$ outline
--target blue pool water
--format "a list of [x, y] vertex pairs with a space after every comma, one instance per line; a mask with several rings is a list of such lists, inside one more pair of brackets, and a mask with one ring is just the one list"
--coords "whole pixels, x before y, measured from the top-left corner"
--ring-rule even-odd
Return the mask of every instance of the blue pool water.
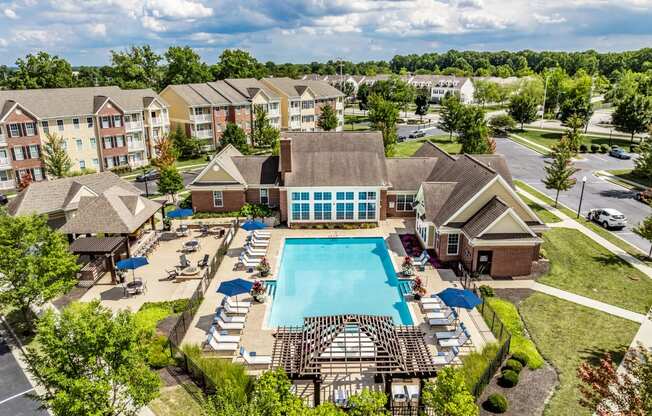
[[391, 316], [396, 324], [413, 324], [409, 310], [398, 289], [398, 280], [383, 238], [290, 238], [285, 241], [275, 294], [270, 315], [268, 319], [268, 326], [273, 327], [295, 325], [303, 325], [303, 317], [342, 314], [362, 314]]

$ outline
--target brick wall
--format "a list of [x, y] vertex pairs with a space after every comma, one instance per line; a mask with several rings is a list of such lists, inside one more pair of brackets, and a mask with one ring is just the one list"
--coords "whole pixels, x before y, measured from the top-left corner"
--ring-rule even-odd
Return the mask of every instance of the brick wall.
[[531, 274], [533, 262], [538, 258], [539, 245], [527, 247], [518, 246], [510, 247], [497, 247], [492, 249], [493, 254], [492, 259], [491, 275], [495, 277], [502, 277], [526, 275]]
[[[416, 215], [414, 210], [406, 211], [398, 211], [396, 204], [396, 195], [387, 195], [387, 217], [413, 218]], [[394, 207], [390, 207], [390, 203], [393, 203]]]
[[388, 213], [388, 198], [387, 191], [385, 190], [381, 190], [380, 193], [380, 204], [379, 219], [384, 221], [387, 217]]
[[279, 193], [279, 204], [281, 217], [281, 221], [283, 222], [287, 221], [287, 191], [285, 190], [280, 190]]
[[239, 210], [245, 203], [245, 191], [223, 191], [223, 207], [215, 207], [213, 201], [213, 195], [212, 191], [192, 191], [192, 200], [193, 210], [198, 211], [203, 211], [222, 212]]

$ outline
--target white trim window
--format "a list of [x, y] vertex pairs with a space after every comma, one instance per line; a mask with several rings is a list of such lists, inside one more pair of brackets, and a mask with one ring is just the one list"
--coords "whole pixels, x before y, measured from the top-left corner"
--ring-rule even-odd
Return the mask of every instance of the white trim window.
[[35, 123], [25, 123], [25, 132], [26, 136], [34, 136], [36, 133]]
[[73, 126], [75, 129], [79, 129], [80, 127], [80, 119], [78, 118], [73, 118], [72, 120]]
[[17, 124], [10, 124], [9, 127], [9, 136], [12, 137], [18, 137], [20, 136], [20, 132], [19, 125]]
[[64, 129], [64, 121], [63, 119], [60, 119], [56, 120], [58, 131], [63, 131]]
[[44, 133], [49, 133], [49, 124], [47, 120], [42, 120], [44, 121], [41, 121], [42, 128]]
[[223, 193], [222, 191], [213, 191], [213, 206], [217, 208], [221, 208], [224, 206]]
[[102, 116], [101, 119], [101, 127], [104, 128], [110, 128], [111, 126], [110, 121], [110, 117], [108, 116]]
[[83, 149], [83, 143], [82, 139], [79, 139], [79, 138], [75, 140], [76, 144], [77, 151], [82, 151]]
[[87, 126], [88, 128], [92, 128], [94, 123], [93, 121], [93, 117], [88, 117], [86, 118]]
[[359, 202], [358, 205], [358, 219], [363, 220], [375, 220], [376, 216], [376, 202]]
[[122, 120], [121, 116], [117, 115], [114, 115], [113, 118], [114, 127], [121, 127], [122, 125]]
[[299, 220], [310, 220], [310, 203], [292, 203], [292, 220], [296, 221]]
[[259, 191], [260, 197], [260, 204], [267, 205], [269, 205], [269, 190], [265, 188], [261, 188]]
[[448, 234], [447, 237], [447, 255], [455, 255], [459, 254], [459, 239], [460, 235], [458, 234]]
[[400, 194], [396, 196], [396, 210], [405, 212], [414, 210], [413, 205], [415, 198], [414, 194]]

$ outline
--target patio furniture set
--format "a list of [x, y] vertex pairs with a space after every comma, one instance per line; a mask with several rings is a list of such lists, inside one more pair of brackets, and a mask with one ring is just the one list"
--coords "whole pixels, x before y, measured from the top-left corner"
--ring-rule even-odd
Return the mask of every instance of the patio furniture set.
[[419, 385], [415, 384], [392, 384], [392, 399], [393, 403], [398, 404], [406, 404], [409, 402], [412, 404], [418, 405], [420, 394], [420, 389]]
[[159, 244], [161, 233], [157, 231], [152, 230], [147, 232], [143, 234], [133, 252], [133, 256], [147, 256], [153, 252], [157, 248]]
[[179, 258], [179, 264], [174, 267], [176, 268], [166, 270], [167, 276], [167, 280], [173, 280], [180, 277], [185, 276], [195, 276], [199, 274], [201, 270], [207, 267], [209, 263], [210, 256], [206, 254], [198, 261], [196, 266], [192, 265], [184, 253]]
[[257, 230], [249, 232], [249, 233], [246, 239], [247, 241], [236, 265], [237, 270], [245, 268], [248, 271], [253, 271], [253, 269], [260, 264], [267, 253], [271, 238], [271, 233], [268, 231]]

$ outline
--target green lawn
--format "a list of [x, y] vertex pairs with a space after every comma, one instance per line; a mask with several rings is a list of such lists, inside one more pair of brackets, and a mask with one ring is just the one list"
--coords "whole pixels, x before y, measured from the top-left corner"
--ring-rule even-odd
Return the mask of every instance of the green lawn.
[[200, 403], [195, 397], [202, 394], [194, 383], [186, 383], [183, 387], [182, 385], [162, 389], [160, 396], [148, 404], [153, 413], [158, 416], [175, 416], [198, 415], [202, 414], [202, 407]]
[[[585, 219], [584, 217], [576, 218], [576, 212], [560, 204], [559, 203], [558, 209], [572, 219], [590, 229], [629, 254], [652, 266], [652, 262], [647, 258], [646, 253], [644, 253], [636, 247], [600, 226], [592, 222]], [[554, 200], [536, 189], [519, 180], [513, 180], [515, 185], [552, 206], [554, 206]]]
[[538, 279], [539, 282], [590, 298], [643, 314], [647, 312], [652, 304], [652, 280], [638, 270], [577, 230], [562, 228], [555, 228], [544, 233], [543, 237], [545, 241], [543, 247], [546, 256], [550, 261], [550, 273]]
[[630, 344], [638, 328], [639, 324], [540, 293], [535, 293], [520, 303], [520, 311], [529, 333], [543, 355], [557, 370], [560, 380], [560, 384], [547, 404], [544, 412], [545, 416], [588, 416], [593, 413], [579, 404], [578, 380], [576, 376], [577, 368], [584, 359], [596, 359], [608, 351], [622, 351]]
[[485, 299], [510, 332], [512, 336], [510, 344], [510, 353], [520, 352], [524, 354], [528, 357], [528, 366], [533, 369], [541, 368], [544, 363], [544, 359], [539, 353], [534, 343], [527, 337], [523, 322], [515, 305], [508, 301], [495, 297], [489, 297]]
[[520, 198], [527, 204], [544, 223], [554, 223], [559, 222], [562, 220], [554, 214], [538, 204], [532, 201], [526, 197], [519, 193]]
[[632, 169], [622, 169], [620, 170], [612, 170], [606, 171], [619, 178], [624, 179], [638, 183], [646, 187], [652, 187], [652, 179], [643, 177], [638, 175], [634, 174]]
[[[532, 130], [518, 131], [518, 130], [513, 133], [532, 141], [549, 148], [553, 145], [558, 143], [562, 136], [563, 132], [551, 131], [542, 131]], [[610, 142], [608, 137], [598, 137], [587, 135], [583, 135], [583, 143], [589, 146], [592, 144], [603, 145], [601, 144], [609, 145]], [[620, 137], [613, 137], [611, 143], [613, 145], [617, 145], [629, 150], [630, 140]]]
[[181, 168], [190, 166], [195, 165], [205, 165], [209, 162], [206, 161], [205, 156], [204, 156], [197, 158], [193, 159], [189, 159], [181, 161], [176, 161], [175, 164], [177, 168]]
[[450, 140], [448, 135], [442, 135], [438, 136], [429, 136], [422, 139], [398, 143], [395, 147], [394, 157], [411, 157], [422, 145], [426, 141], [430, 141], [436, 144], [444, 150], [452, 154], [458, 154], [461, 149], [461, 144]]
[[352, 126], [350, 123], [345, 123], [343, 127], [343, 131], [367, 131], [371, 130], [371, 127], [367, 124], [357, 124], [357, 123]]

